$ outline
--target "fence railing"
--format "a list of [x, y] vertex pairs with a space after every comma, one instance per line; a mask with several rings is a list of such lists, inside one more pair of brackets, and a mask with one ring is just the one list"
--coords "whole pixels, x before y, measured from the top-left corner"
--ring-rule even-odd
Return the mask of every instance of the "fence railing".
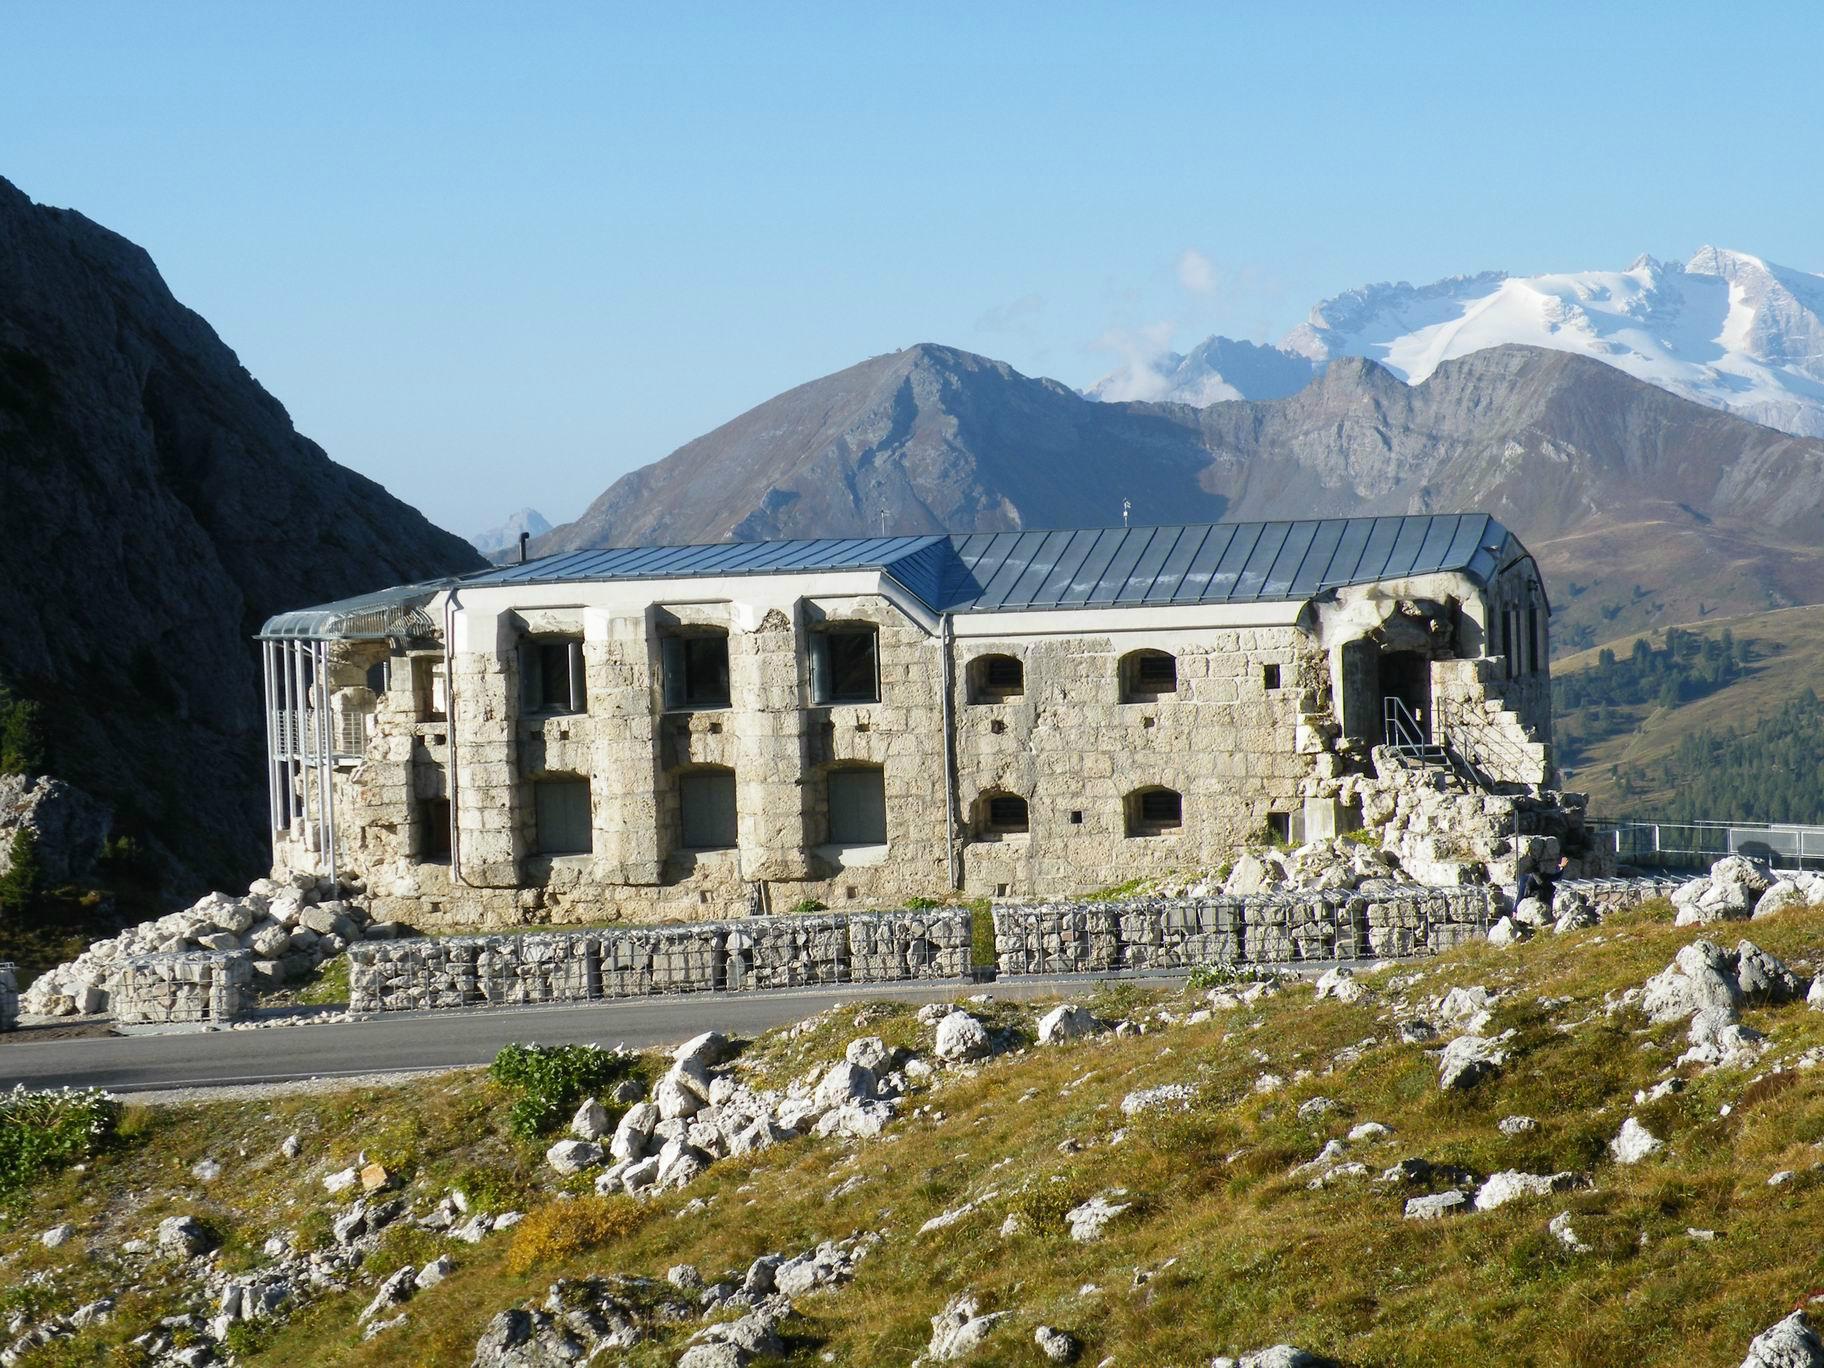
[[1674, 868], [1701, 868], [1729, 855], [1745, 855], [1782, 867], [1824, 867], [1824, 826], [1750, 822], [1721, 822], [1715, 821], [1665, 822], [1592, 819], [1587, 825], [1594, 839], [1613, 851], [1619, 863]]

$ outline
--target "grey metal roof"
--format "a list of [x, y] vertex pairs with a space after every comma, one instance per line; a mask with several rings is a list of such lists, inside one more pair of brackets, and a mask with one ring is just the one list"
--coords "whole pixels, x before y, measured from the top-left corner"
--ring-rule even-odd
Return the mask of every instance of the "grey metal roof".
[[452, 577], [386, 589], [329, 603], [278, 614], [267, 620], [256, 639], [339, 640], [373, 640], [430, 635], [437, 627], [422, 610], [441, 590], [462, 582]]
[[372, 636], [388, 612], [406, 612], [444, 587], [778, 574], [834, 570], [876, 570], [889, 575], [934, 612], [961, 613], [1105, 606], [1299, 601], [1342, 586], [1455, 570], [1487, 584], [1516, 543], [1506, 528], [1485, 514], [1446, 514], [1046, 531], [779, 541], [581, 550], [281, 615], [268, 622], [262, 636], [351, 635], [333, 629], [342, 620]]

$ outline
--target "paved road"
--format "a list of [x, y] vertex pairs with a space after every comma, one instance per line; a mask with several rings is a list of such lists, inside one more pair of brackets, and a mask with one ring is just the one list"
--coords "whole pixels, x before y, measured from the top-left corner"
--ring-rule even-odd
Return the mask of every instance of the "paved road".
[[[486, 1064], [502, 1046], [513, 1042], [625, 1044], [637, 1048], [677, 1043], [710, 1028], [741, 1036], [807, 1017], [835, 1003], [885, 999], [922, 1002], [986, 991], [1001, 999], [1079, 994], [1095, 984], [1097, 975], [1008, 979], [985, 985], [955, 982], [851, 985], [836, 990], [690, 995], [551, 1007], [405, 1013], [350, 1023], [122, 1037], [34, 1040], [30, 1029], [0, 1037], [0, 1087], [96, 1086], [119, 1092], [241, 1084]], [[1180, 977], [1146, 978], [1147, 985], [1176, 986]]]

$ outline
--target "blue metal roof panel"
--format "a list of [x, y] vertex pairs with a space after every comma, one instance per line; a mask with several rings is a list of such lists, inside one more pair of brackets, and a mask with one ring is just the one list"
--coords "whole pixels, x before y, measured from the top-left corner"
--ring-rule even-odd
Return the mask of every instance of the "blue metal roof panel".
[[1144, 601], [1150, 603], [1169, 603], [1175, 601], [1196, 554], [1216, 529], [1210, 526], [1191, 526], [1183, 529], [1181, 535], [1160, 567], [1144, 597]]
[[1344, 520], [1331, 519], [1314, 524], [1314, 534], [1308, 547], [1291, 577], [1286, 592], [1293, 598], [1308, 598], [1322, 587], [1324, 573], [1333, 563], [1348, 526]]
[[1289, 596], [1290, 587], [1318, 530], [1319, 524], [1314, 522], [1297, 522], [1292, 525], [1282, 546], [1269, 569], [1261, 593], [1265, 598], [1283, 598]]
[[1155, 580], [1174, 547], [1188, 529], [1170, 526], [1157, 528], [1117, 595], [1117, 602], [1134, 603], [1145, 601]]

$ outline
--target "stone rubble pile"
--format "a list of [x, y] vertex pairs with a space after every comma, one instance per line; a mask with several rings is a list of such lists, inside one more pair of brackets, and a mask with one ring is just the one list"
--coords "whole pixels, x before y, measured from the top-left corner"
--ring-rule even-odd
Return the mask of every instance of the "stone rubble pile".
[[1757, 919], [1772, 915], [1787, 907], [1824, 905], [1824, 874], [1800, 870], [1775, 870], [1765, 862], [1737, 854], [1716, 861], [1707, 876], [1686, 882], [1670, 895], [1677, 911], [1675, 925], [1706, 925], [1721, 921]]
[[1549, 903], [1532, 896], [1522, 900], [1490, 928], [1488, 938], [1492, 944], [1506, 946], [1523, 942], [1539, 931], [1567, 932], [1585, 929], [1600, 924], [1607, 915], [1661, 898], [1677, 899], [1693, 882], [1681, 876], [1652, 876], [1639, 878], [1564, 879], [1557, 883], [1553, 900]]
[[1740, 1023], [1740, 1011], [1746, 1007], [1773, 1005], [1805, 998], [1811, 985], [1776, 958], [1745, 939], [1731, 951], [1703, 938], [1681, 948], [1670, 965], [1641, 987], [1630, 989], [1610, 1002], [1612, 1012], [1637, 1004], [1654, 1024], [1688, 1020], [1687, 1049], [1673, 1067], [1694, 1064], [1704, 1068], [1723, 1066], [1739, 1067], [1752, 1063], [1766, 1047], [1760, 1033]]
[[678, 992], [763, 990], [825, 984], [961, 978], [970, 968], [971, 914], [967, 908], [945, 908], [877, 913], [790, 915], [698, 924], [634, 926], [575, 932], [373, 941], [350, 947], [350, 1011], [367, 1012], [596, 1000]]
[[276, 987], [302, 978], [324, 960], [342, 952], [350, 943], [409, 935], [398, 923], [370, 921], [361, 885], [299, 873], [276, 879], [257, 879], [244, 897], [212, 892], [186, 909], [131, 928], [110, 939], [93, 943], [78, 958], [41, 974], [21, 996], [21, 1012], [45, 1016], [89, 1015], [109, 1011], [126, 963], [150, 956], [186, 955], [195, 952], [246, 952], [255, 988]]
[[1350, 774], [1334, 780], [1335, 795], [1344, 805], [1359, 804], [1363, 827], [1378, 833], [1383, 848], [1413, 880], [1426, 884], [1488, 883], [1511, 887], [1528, 871], [1555, 871], [1560, 854], [1573, 854], [1572, 876], [1608, 873], [1607, 861], [1587, 836], [1586, 795], [1570, 792], [1493, 794], [1470, 786], [1449, 770], [1416, 762], [1384, 746], [1373, 750], [1374, 774]]
[[1186, 969], [1215, 964], [1261, 964], [1435, 953], [1483, 935], [1492, 910], [1489, 891], [1478, 887], [1431, 888], [1371, 879], [1351, 888], [1175, 898], [1143, 897], [1117, 901], [1077, 900], [997, 905], [993, 910], [997, 956], [1001, 974], [1098, 972], [1119, 969]]

